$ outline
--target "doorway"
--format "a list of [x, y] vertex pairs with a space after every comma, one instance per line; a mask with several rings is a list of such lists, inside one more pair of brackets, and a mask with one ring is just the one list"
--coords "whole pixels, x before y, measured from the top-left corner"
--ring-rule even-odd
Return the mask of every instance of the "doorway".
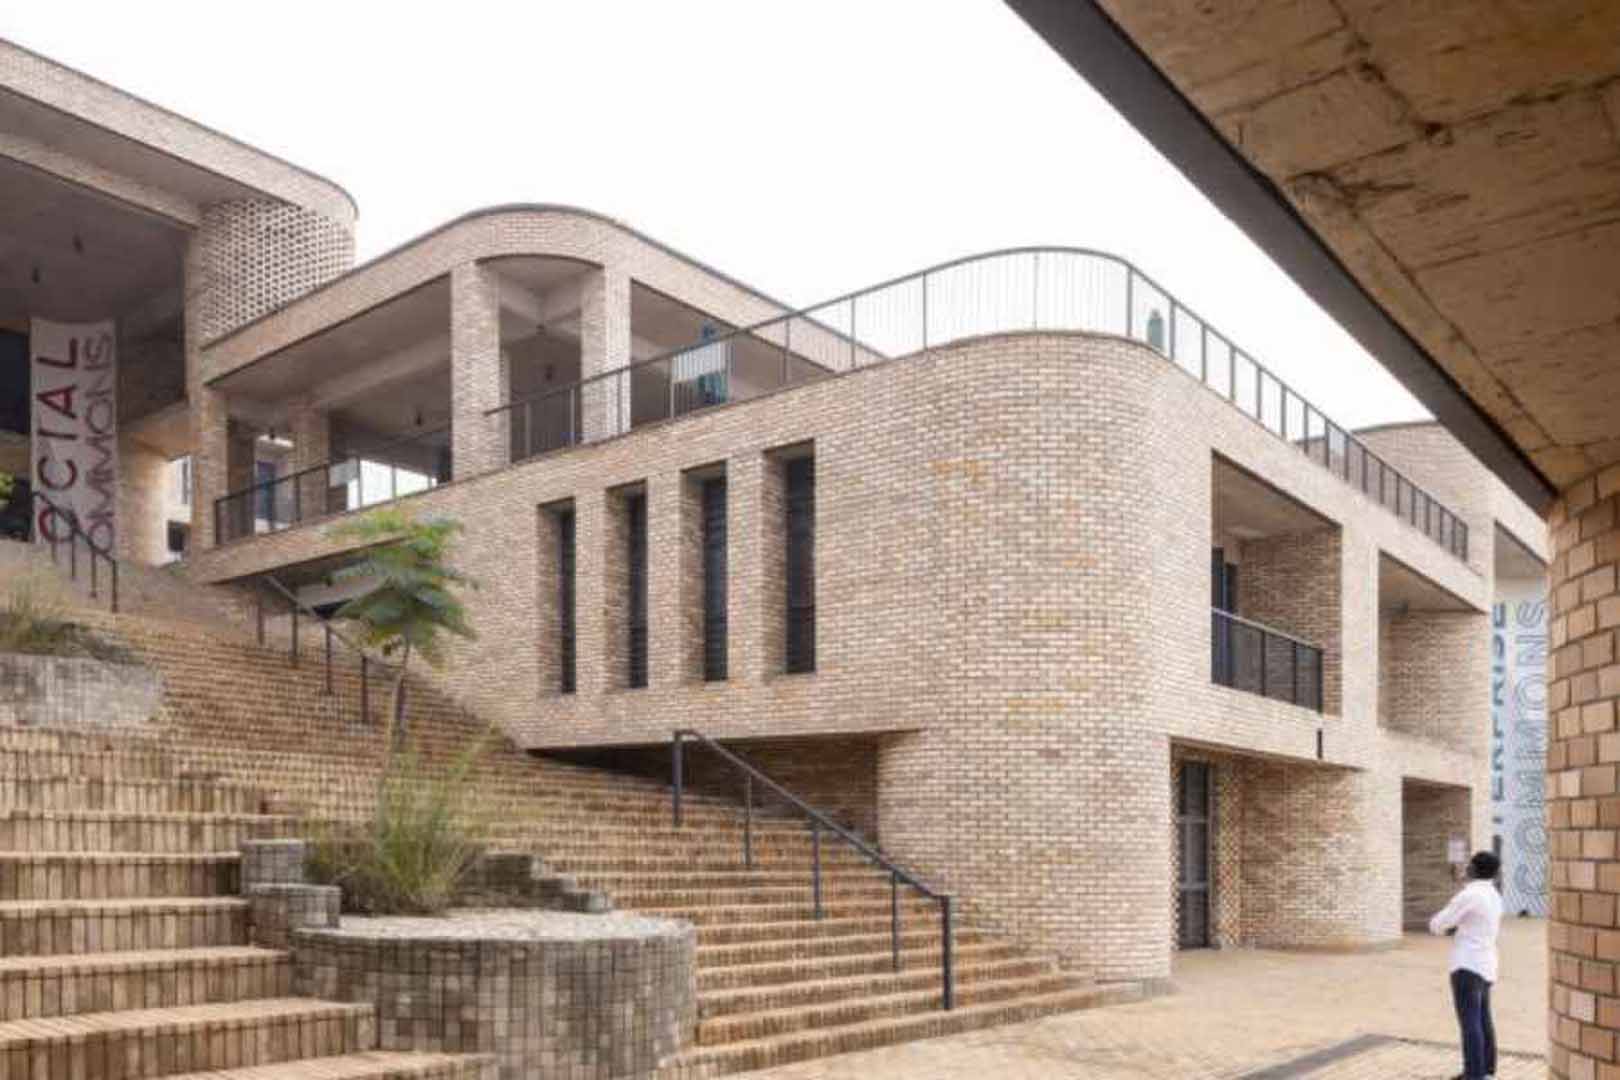
[[1177, 923], [1178, 943], [1181, 948], [1202, 948], [1210, 946], [1211, 898], [1211, 832], [1212, 766], [1202, 762], [1186, 761], [1180, 767], [1176, 795], [1177, 891]]

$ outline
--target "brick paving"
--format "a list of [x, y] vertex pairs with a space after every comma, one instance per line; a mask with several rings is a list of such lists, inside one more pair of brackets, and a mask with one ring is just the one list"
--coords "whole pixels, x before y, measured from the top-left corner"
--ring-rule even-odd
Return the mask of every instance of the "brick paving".
[[[1148, 1001], [814, 1061], [751, 1074], [757, 1080], [868, 1080], [884, 1077], [936, 1080], [1051, 1080], [1072, 1077], [1094, 1080], [1219, 1078], [1260, 1080], [1305, 1077], [1321, 1080], [1449, 1079], [1460, 1069], [1445, 978], [1446, 941], [1410, 934], [1397, 949], [1385, 952], [1327, 955], [1240, 950], [1182, 954], [1175, 964], [1176, 993]], [[1502, 980], [1493, 1003], [1502, 1050], [1498, 1080], [1539, 1080], [1545, 1075], [1546, 925], [1537, 919], [1504, 923]]]

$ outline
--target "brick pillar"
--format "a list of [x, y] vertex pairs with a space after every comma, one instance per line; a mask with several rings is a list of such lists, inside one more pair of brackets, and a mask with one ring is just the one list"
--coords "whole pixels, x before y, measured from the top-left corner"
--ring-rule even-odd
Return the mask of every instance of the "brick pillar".
[[[586, 380], [628, 366], [631, 358], [631, 337], [630, 280], [627, 273], [604, 267], [587, 275], [581, 287], [581, 379]], [[582, 419], [583, 441], [596, 441], [629, 430], [631, 417], [630, 379], [626, 377], [599, 379], [583, 387]]]
[[308, 472], [315, 467], [327, 463], [331, 457], [331, 429], [330, 416], [325, 410], [316, 408], [308, 399], [300, 399], [289, 406], [289, 426], [294, 445], [291, 466], [292, 472], [302, 474], [297, 483], [296, 520], [307, 520], [326, 515], [330, 477], [324, 470]]
[[499, 289], [493, 273], [473, 262], [454, 266], [451, 279], [452, 475], [457, 480], [503, 467], [508, 461], [507, 425], [505, 415], [485, 416], [485, 412], [507, 401], [507, 382], [500, 345]]
[[1568, 487], [1549, 516], [1554, 556], [1550, 574], [1551, 591], [1546, 810], [1549, 835], [1552, 906], [1550, 928], [1550, 1075], [1571, 1080], [1620, 1080], [1620, 1053], [1615, 1042], [1620, 1023], [1620, 932], [1617, 928], [1616, 896], [1620, 893], [1620, 859], [1615, 851], [1620, 830], [1620, 803], [1616, 772], [1620, 757], [1620, 734], [1616, 730], [1616, 702], [1620, 697], [1620, 665], [1616, 659], [1616, 627], [1620, 627], [1620, 594], [1616, 584], [1620, 562], [1620, 465]]
[[681, 472], [650, 476], [646, 482], [648, 530], [649, 686], [653, 688], [673, 688], [689, 681], [686, 663], [686, 629], [682, 590], [685, 564], [683, 540], [685, 513], [683, 494], [686, 478]]

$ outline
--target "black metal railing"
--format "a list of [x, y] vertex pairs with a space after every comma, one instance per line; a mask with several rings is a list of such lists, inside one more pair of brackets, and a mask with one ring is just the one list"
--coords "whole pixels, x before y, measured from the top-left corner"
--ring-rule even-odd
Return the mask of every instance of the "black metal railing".
[[347, 455], [216, 498], [214, 510], [216, 544], [283, 530], [305, 522], [384, 503], [436, 487], [451, 477], [450, 430], [448, 426], [414, 434], [369, 451]]
[[901, 926], [900, 889], [903, 884], [941, 907], [942, 1008], [951, 1011], [955, 1002], [952, 898], [925, 885], [856, 835], [831, 820], [736, 753], [694, 729], [676, 729], [672, 741], [672, 805], [674, 826], [681, 829], [683, 820], [684, 768], [685, 743], [689, 740], [709, 750], [742, 774], [744, 811], [742, 843], [743, 866], [753, 867], [754, 784], [761, 785], [808, 820], [811, 833], [811, 886], [813, 915], [818, 920], [824, 917], [821, 852], [823, 831], [842, 841], [889, 875], [890, 890], [892, 967], [895, 972], [901, 971]]
[[[334, 620], [316, 610], [272, 574], [264, 574], [255, 579], [263, 588], [254, 592], [256, 642], [262, 647], [285, 645], [291, 665], [299, 667], [313, 658], [323, 666], [323, 694], [338, 719], [372, 725], [379, 706], [385, 703], [397, 680], [398, 667], [389, 660], [375, 655], [338, 628]], [[403, 685], [396, 706], [396, 726], [405, 706]]]
[[1212, 679], [1214, 683], [1322, 712], [1324, 708], [1324, 673], [1322, 648], [1267, 626], [1213, 607], [1212, 612]]
[[745, 400], [889, 360], [921, 356], [966, 338], [1015, 331], [1076, 331], [1116, 334], [1141, 341], [1275, 435], [1382, 505], [1458, 558], [1467, 561], [1468, 525], [1305, 399], [1151, 278], [1117, 255], [1080, 248], [1012, 248], [954, 260], [804, 309], [732, 330], [705, 342], [631, 364], [539, 395], [512, 400], [484, 414], [512, 463], [732, 402]]
[[61, 568], [64, 563], [72, 581], [79, 582], [83, 561], [91, 599], [99, 599], [103, 587], [108, 591], [109, 610], [116, 614], [119, 609], [119, 563], [114, 555], [91, 537], [81, 524], [73, 510], [58, 505], [43, 493], [36, 490], [31, 493], [36, 508], [31, 528], [35, 540], [48, 544], [53, 564]]

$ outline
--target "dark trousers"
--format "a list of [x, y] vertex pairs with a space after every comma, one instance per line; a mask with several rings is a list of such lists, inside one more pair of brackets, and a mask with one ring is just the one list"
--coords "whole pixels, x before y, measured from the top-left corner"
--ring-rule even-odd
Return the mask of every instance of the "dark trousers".
[[1497, 1067], [1497, 1049], [1490, 1007], [1491, 984], [1478, 974], [1469, 970], [1459, 969], [1451, 972], [1450, 979], [1455, 1008], [1460, 1028], [1465, 1077], [1474, 1080], [1494, 1075]]

